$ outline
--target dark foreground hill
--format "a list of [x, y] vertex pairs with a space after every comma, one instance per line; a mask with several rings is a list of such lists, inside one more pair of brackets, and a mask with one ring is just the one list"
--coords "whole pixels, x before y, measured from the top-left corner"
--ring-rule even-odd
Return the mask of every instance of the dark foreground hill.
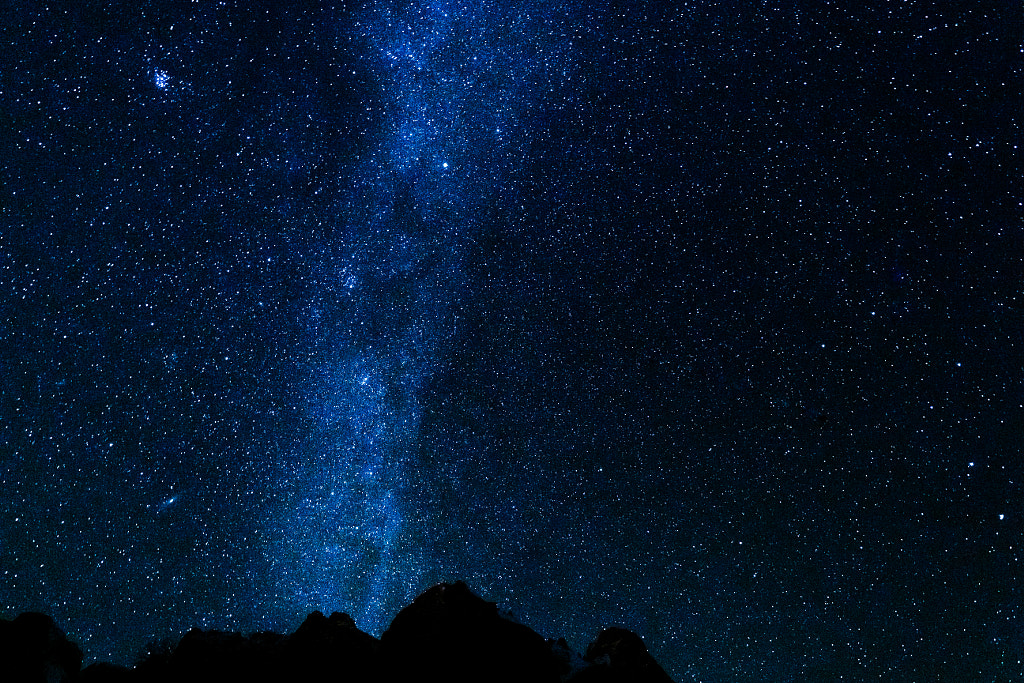
[[313, 680], [359, 683], [423, 680], [442, 680], [453, 683], [486, 681], [496, 683], [672, 683], [637, 635], [624, 629], [606, 628], [582, 655], [571, 650], [563, 640], [545, 640], [529, 628], [502, 616], [494, 604], [482, 600], [462, 582], [433, 586], [401, 611], [380, 639], [360, 631], [348, 614], [335, 613], [328, 617], [314, 611], [293, 634], [259, 633], [248, 635], [230, 632], [190, 630], [176, 646], [152, 651], [132, 669], [101, 663], [81, 669], [82, 653], [45, 614], [26, 613], [11, 621], [0, 620], [0, 680], [12, 683], [53, 683], [78, 681], [84, 683], [209, 683], [229, 681], [252, 683]]

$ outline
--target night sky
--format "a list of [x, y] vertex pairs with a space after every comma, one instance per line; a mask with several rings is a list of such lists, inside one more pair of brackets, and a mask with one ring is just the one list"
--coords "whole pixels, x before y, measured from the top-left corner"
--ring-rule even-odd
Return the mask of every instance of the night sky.
[[608, 624], [634, 629], [676, 681], [910, 680], [1011, 681], [1024, 676], [1024, 494], [1024, 134], [1024, 8], [1017, 3], [496, 0], [10, 2], [0, 14], [0, 617], [45, 610], [92, 659], [131, 663], [151, 640], [178, 637], [190, 627], [292, 631], [311, 610], [344, 611], [375, 636], [417, 594], [438, 581], [461, 579], [539, 632], [582, 649]]

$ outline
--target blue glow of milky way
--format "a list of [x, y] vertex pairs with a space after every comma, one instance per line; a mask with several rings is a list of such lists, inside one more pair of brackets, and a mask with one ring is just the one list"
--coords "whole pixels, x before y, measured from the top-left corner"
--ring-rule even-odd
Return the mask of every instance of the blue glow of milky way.
[[346, 297], [312, 304], [309, 323], [315, 347], [305, 365], [304, 412], [312, 437], [295, 448], [280, 478], [282, 505], [263, 533], [278, 596], [293, 603], [297, 611], [347, 609], [364, 629], [378, 634], [397, 605], [413, 596], [423, 564], [421, 552], [406, 534], [411, 510], [404, 492], [422, 418], [420, 393], [452, 331], [452, 306], [459, 298], [462, 241], [473, 232], [478, 198], [495, 189], [515, 167], [526, 141], [523, 117], [547, 92], [562, 86], [570, 71], [559, 15], [550, 5], [535, 15], [527, 6], [509, 10], [487, 1], [467, 0], [419, 4], [381, 3], [357, 21], [353, 39], [366, 48], [362, 60], [385, 96], [384, 133], [371, 153], [354, 172], [351, 184], [367, 211], [358, 217], [344, 216], [346, 240], [326, 245], [316, 273], [324, 292], [343, 292]]

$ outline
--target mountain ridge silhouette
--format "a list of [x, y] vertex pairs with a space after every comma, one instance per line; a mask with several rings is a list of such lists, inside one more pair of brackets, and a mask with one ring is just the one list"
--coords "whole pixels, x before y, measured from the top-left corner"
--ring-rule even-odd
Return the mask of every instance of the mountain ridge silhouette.
[[260, 632], [244, 635], [238, 632], [191, 629], [176, 643], [156, 644], [131, 668], [100, 662], [81, 669], [83, 653], [46, 614], [28, 612], [12, 620], [0, 620], [0, 679], [13, 683], [210, 683], [235, 680], [251, 683], [310, 680], [341, 681], [348, 683], [387, 683], [424, 678], [460, 683], [485, 680], [494, 683], [672, 683], [671, 679], [650, 654], [641, 638], [627, 628], [613, 627], [604, 629], [582, 654], [572, 650], [563, 639], [545, 639], [530, 628], [503, 615], [494, 604], [475, 594], [463, 581], [433, 585], [400, 611], [379, 639], [360, 630], [349, 615], [336, 612], [328, 617], [316, 610], [291, 634]]

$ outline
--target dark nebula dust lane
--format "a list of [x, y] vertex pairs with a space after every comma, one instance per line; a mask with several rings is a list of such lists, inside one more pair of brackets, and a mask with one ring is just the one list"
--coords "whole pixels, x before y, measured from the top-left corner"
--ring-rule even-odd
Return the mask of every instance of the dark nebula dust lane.
[[361, 629], [379, 636], [399, 609], [434, 583], [461, 580], [545, 636], [582, 648], [606, 625], [635, 630], [675, 680], [1015, 680], [1024, 674], [1020, 597], [1024, 299], [1024, 193], [1021, 182], [1022, 11], [1004, 4], [613, 2], [473, 0], [384, 2], [102, 2], [59, 5], [29, 0], [3, 9], [0, 44], [0, 617], [46, 611], [91, 658], [130, 664], [152, 639], [178, 638], [191, 627], [292, 632], [312, 610], [349, 612]]

